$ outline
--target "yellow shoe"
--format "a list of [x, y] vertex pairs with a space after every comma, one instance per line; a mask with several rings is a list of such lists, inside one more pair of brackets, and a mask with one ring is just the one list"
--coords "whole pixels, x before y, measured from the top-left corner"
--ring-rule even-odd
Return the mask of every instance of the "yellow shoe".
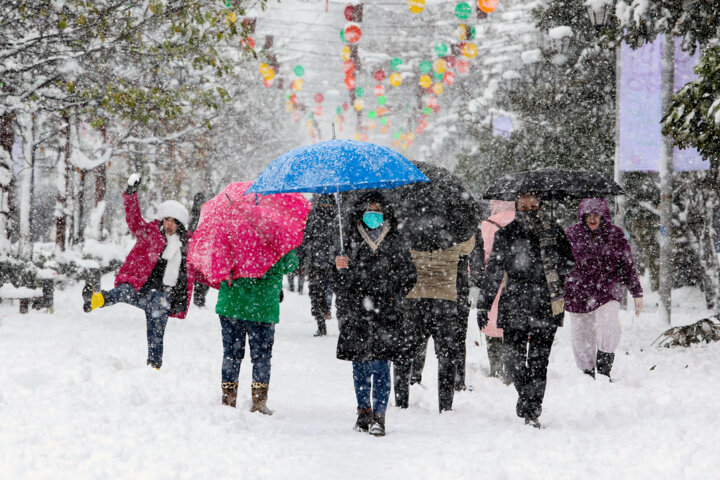
[[90, 285], [86, 284], [82, 291], [83, 305], [83, 309], [86, 313], [103, 306], [105, 302], [104, 298], [102, 293], [96, 293]]
[[93, 292], [91, 299], [91, 311], [97, 308], [99, 308], [103, 306], [105, 302], [104, 297], [101, 293], [97, 292]]

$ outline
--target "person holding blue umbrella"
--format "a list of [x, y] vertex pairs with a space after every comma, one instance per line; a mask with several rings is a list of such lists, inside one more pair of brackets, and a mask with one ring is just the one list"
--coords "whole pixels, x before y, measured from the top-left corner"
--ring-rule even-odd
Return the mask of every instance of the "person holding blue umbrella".
[[385, 436], [385, 415], [391, 388], [390, 362], [406, 357], [405, 340], [407, 336], [403, 331], [403, 300], [416, 282], [417, 274], [408, 248], [398, 231], [392, 212], [382, 195], [376, 191], [362, 194], [351, 210], [346, 227], [347, 253], [335, 258], [336, 272], [332, 281], [336, 299], [338, 322], [340, 332], [337, 345], [337, 359], [352, 361], [358, 415], [354, 430], [378, 436]]

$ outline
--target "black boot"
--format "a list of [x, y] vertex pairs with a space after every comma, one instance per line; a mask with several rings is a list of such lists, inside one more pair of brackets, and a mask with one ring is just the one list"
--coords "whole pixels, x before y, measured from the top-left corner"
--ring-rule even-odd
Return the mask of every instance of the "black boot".
[[318, 337], [327, 335], [326, 323], [324, 319], [318, 318], [317, 320], [318, 330], [314, 333], [313, 337]]
[[612, 368], [615, 354], [598, 351], [597, 354], [597, 373], [603, 375], [610, 377], [610, 372]]
[[385, 436], [385, 415], [374, 415], [371, 423], [369, 427], [369, 433], [374, 436]]
[[373, 420], [373, 416], [372, 409], [369, 407], [364, 409], [358, 407], [357, 412], [358, 415], [357, 420], [353, 429], [354, 431], [367, 433], [371, 424]]
[[595, 369], [591, 369], [589, 370], [583, 370], [583, 373], [590, 376], [594, 379], [595, 377]]

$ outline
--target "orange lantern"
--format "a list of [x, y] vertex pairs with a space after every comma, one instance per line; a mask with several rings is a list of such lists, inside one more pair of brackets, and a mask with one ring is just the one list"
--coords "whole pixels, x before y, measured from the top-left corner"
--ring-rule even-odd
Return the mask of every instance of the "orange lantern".
[[454, 73], [447, 71], [443, 76], [443, 80], [442, 78], [443, 83], [444, 83], [449, 86], [453, 84], [454, 83], [456, 78]]
[[466, 43], [462, 48], [462, 53], [466, 58], [470, 58], [470, 59], [474, 58], [477, 54], [478, 50], [476, 45], [472, 43]]
[[384, 115], [388, 113], [388, 109], [385, 107], [380, 107], [376, 109], [376, 113], [379, 117]]
[[444, 89], [442, 83], [435, 83], [432, 88], [434, 94], [436, 95], [440, 95], [443, 93]]
[[271, 87], [273, 83], [273, 79], [269, 78], [265, 78], [263, 81], [263, 85], [267, 88]]
[[495, 11], [497, 7], [498, 3], [498, 0], [478, 0], [478, 8], [482, 11], [486, 13], [490, 13]]
[[354, 24], [350, 24], [345, 27], [344, 32], [345, 38], [348, 43], [355, 43], [359, 41], [362, 35], [362, 31], [358, 25]]
[[408, 0], [408, 7], [411, 12], [416, 14], [420, 13], [424, 10], [426, 2], [425, 0]]
[[433, 69], [434, 67], [435, 72], [440, 73], [444, 73], [446, 70], [448, 65], [445, 59], [439, 59], [434, 62]]

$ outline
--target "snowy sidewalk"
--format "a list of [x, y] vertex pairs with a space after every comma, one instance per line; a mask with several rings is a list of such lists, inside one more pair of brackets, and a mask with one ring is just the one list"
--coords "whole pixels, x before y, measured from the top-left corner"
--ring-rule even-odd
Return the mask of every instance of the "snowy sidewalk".
[[[207, 309], [192, 307], [187, 320], [171, 319], [166, 334], [164, 362], [161, 372], [146, 367], [145, 319], [141, 311], [123, 304], [84, 315], [81, 310], [80, 285], [57, 294], [55, 315], [35, 311], [21, 316], [11, 304], [0, 305], [0, 479], [214, 479], [237, 478], [274, 479], [450, 479], [581, 478], [644, 479], [713, 478], [720, 472], [720, 414], [716, 405], [720, 390], [720, 344], [688, 349], [658, 349], [647, 346], [664, 329], [652, 311], [633, 321], [628, 312], [621, 312], [624, 332], [614, 371], [617, 383], [594, 382], [575, 369], [567, 325], [559, 331], [550, 361], [548, 390], [541, 419], [547, 427], [540, 431], [525, 426], [514, 414], [515, 390], [485, 376], [488, 362], [474, 342], [480, 337], [471, 319], [468, 343], [468, 382], [475, 390], [457, 394], [453, 412], [437, 414], [437, 362], [431, 352], [423, 375], [425, 385], [413, 387], [408, 411], [389, 407], [386, 438], [377, 438], [354, 432], [355, 407], [350, 364], [334, 359], [338, 323], [329, 323], [329, 337], [315, 338], [308, 297], [286, 292], [276, 336], [269, 404], [277, 413], [271, 417], [249, 413], [250, 359], [243, 361], [237, 409], [220, 406], [220, 365], [222, 354], [219, 322], [213, 311], [216, 295], [210, 292]], [[708, 312], [688, 308], [676, 313], [676, 325], [698, 319]], [[694, 305], [692, 290], [685, 291], [675, 297]]]

